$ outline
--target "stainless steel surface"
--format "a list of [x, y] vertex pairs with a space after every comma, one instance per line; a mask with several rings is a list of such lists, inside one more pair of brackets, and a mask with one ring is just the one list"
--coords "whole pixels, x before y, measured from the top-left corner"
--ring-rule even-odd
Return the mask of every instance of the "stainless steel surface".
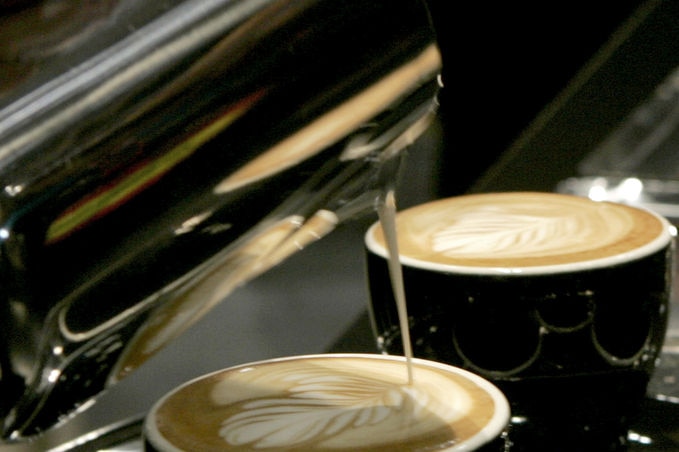
[[66, 452], [105, 451], [130, 452], [143, 450], [142, 428], [144, 420], [144, 415], [138, 415], [92, 431], [50, 449], [50, 452]]
[[[376, 213], [367, 213], [341, 225], [322, 240], [306, 248], [279, 265], [238, 289], [195, 325], [158, 353], [134, 373], [99, 397], [94, 405], [65, 424], [25, 444], [0, 445], [0, 452], [37, 452], [59, 447], [73, 447], [73, 441], [85, 435], [95, 434], [143, 414], [162, 395], [176, 386], [200, 375], [232, 365], [274, 357], [334, 351], [357, 352], [374, 351], [372, 333], [363, 321], [367, 305], [364, 274], [363, 236], [367, 227], [376, 220]], [[403, 170], [404, 176], [398, 190], [399, 206], [406, 207], [432, 199], [436, 195], [437, 163], [440, 150], [440, 123], [434, 122], [431, 127], [407, 154]], [[133, 440], [129, 447], [139, 447], [139, 442]], [[362, 328], [355, 328], [358, 321]]]
[[[159, 5], [120, 0], [94, 4], [84, 1], [35, 1], [3, 14], [1, 33], [7, 40], [0, 54], [0, 78], [7, 81], [0, 92], [0, 242], [2, 286], [0, 305], [0, 413], [3, 439], [19, 440], [36, 435], [87, 408], [98, 394], [120, 382], [232, 292], [357, 214], [371, 209], [383, 188], [392, 183], [404, 150], [427, 128], [435, 113], [440, 57], [424, 4], [418, 0], [337, 2], [326, 0], [177, 0]], [[248, 313], [231, 311], [239, 322]], [[224, 347], [241, 347], [236, 341]]]

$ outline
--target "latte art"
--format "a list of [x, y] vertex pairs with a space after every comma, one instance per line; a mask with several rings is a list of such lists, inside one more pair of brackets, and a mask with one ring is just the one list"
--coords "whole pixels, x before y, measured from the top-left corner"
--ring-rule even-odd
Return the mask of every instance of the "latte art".
[[[430, 238], [432, 251], [446, 257], [475, 258], [484, 257], [492, 253], [495, 258], [511, 258], [534, 257], [578, 251], [585, 251], [591, 248], [591, 244], [610, 245], [621, 236], [628, 233], [630, 228], [629, 222], [622, 218], [612, 221], [596, 212], [576, 212], [570, 215], [557, 206], [550, 205], [537, 207], [532, 206], [533, 210], [524, 212], [521, 205], [461, 210], [453, 220], [454, 224], [450, 226], [443, 222], [432, 225], [426, 224], [413, 226], [410, 230], [416, 232], [420, 238]], [[620, 216], [621, 212], [612, 212], [614, 218]], [[479, 241], [479, 235], [484, 239]], [[608, 230], [608, 234], [601, 233]]]
[[[457, 271], [479, 272], [484, 268], [509, 272], [529, 270], [536, 267], [563, 266], [569, 270], [574, 265], [586, 265], [593, 267], [610, 264], [612, 259], [621, 257], [630, 258], [629, 253], [648, 254], [666, 245], [670, 239], [667, 226], [661, 219], [652, 213], [623, 205], [592, 201], [586, 198], [550, 193], [510, 192], [462, 196], [435, 201], [400, 212], [396, 219], [399, 233], [399, 246], [402, 263], [416, 267], [451, 266]], [[384, 256], [385, 245], [381, 228], [376, 224], [366, 236], [368, 248]]]
[[[472, 405], [469, 395], [457, 384], [425, 369], [426, 376], [417, 376], [423, 380], [414, 388], [403, 383], [404, 368], [400, 363], [397, 369], [392, 366], [366, 366], [357, 374], [318, 363], [305, 369], [295, 365], [269, 373], [264, 369], [255, 369], [237, 374], [216, 384], [212, 392], [215, 406], [226, 406], [236, 402], [239, 412], [223, 421], [220, 436], [228, 443], [234, 445], [251, 445], [255, 448], [278, 448], [312, 442], [333, 448], [378, 445], [383, 439], [375, 434], [375, 429], [398, 441], [433, 432], [468, 415]], [[242, 385], [255, 388], [273, 387], [287, 396], [278, 394], [252, 399], [253, 394], [234, 394], [234, 388]], [[457, 400], [453, 406], [438, 402], [450, 398]]]
[[181, 387], [161, 401], [146, 429], [151, 442], [162, 437], [181, 450], [195, 450], [196, 444], [202, 444], [209, 450], [220, 448], [227, 450], [278, 450], [290, 448], [301, 450], [390, 450], [454, 450], [471, 439], [479, 444], [499, 434], [507, 420], [508, 413], [504, 398], [486, 387], [487, 382], [458, 369], [453, 373], [445, 366], [416, 363], [416, 384], [407, 384], [404, 362], [401, 358], [363, 355], [320, 355], [303, 358], [289, 358], [246, 365], [209, 375]]

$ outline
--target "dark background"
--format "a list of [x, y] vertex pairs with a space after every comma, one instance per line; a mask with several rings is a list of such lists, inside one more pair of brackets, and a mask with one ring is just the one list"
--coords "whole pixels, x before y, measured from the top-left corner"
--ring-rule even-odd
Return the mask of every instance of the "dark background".
[[520, 134], [543, 108], [555, 98], [623, 23], [640, 7], [658, 2], [635, 0], [606, 1], [506, 2], [427, 0], [437, 32], [444, 63], [444, 88], [441, 94], [441, 116], [444, 127], [444, 147], [441, 164], [441, 196], [463, 193], [473, 182]]

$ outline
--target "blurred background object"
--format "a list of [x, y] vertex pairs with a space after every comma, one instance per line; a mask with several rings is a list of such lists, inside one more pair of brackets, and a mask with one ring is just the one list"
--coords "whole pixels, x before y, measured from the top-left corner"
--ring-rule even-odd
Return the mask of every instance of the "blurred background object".
[[656, 8], [657, 1], [630, 0], [610, 1], [595, 4], [584, 0], [568, 2], [501, 2], [490, 5], [482, 2], [458, 2], [451, 8], [447, 0], [428, 0], [437, 32], [444, 63], [444, 89], [441, 95], [441, 116], [444, 127], [444, 151], [440, 161], [441, 196], [464, 193], [511, 145], [545, 107], [561, 95], [575, 77], [615, 35], [629, 33], [630, 23], [639, 19], [632, 16], [646, 15], [646, 10]]

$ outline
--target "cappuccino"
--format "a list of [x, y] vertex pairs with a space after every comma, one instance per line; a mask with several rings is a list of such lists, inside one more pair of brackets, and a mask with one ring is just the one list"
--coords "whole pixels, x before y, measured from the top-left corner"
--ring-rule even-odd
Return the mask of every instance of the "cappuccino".
[[146, 449], [164, 451], [253, 450], [398, 451], [436, 451], [504, 450], [502, 433], [509, 420], [508, 404], [502, 393], [487, 381], [462, 369], [418, 359], [412, 361], [415, 383], [408, 384], [404, 358], [378, 355], [352, 354], [328, 354], [282, 358], [247, 364], [216, 372], [184, 384], [161, 399], [150, 411], [144, 427]]
[[[509, 398], [513, 419], [521, 420], [511, 427], [512, 451], [611, 450], [624, 446], [627, 428], [642, 400], [665, 335], [672, 271], [672, 228], [664, 218], [649, 211], [625, 205], [560, 194], [527, 192], [513, 192], [467, 195], [434, 201], [399, 212], [395, 220], [413, 356], [444, 362], [473, 371], [495, 383]], [[403, 355], [402, 329], [389, 276], [389, 259], [381, 225], [377, 223], [366, 232], [366, 251], [371, 316], [380, 352]]]
[[[584, 198], [561, 194], [510, 192], [463, 196], [435, 201], [400, 212], [397, 217], [398, 243], [401, 263], [405, 265], [433, 270], [472, 273], [549, 273], [607, 266], [650, 254], [667, 245], [671, 239], [667, 223], [661, 218], [649, 212], [625, 205], [594, 201]], [[373, 252], [386, 258], [386, 246], [382, 228], [376, 223], [366, 236], [367, 246]]]

